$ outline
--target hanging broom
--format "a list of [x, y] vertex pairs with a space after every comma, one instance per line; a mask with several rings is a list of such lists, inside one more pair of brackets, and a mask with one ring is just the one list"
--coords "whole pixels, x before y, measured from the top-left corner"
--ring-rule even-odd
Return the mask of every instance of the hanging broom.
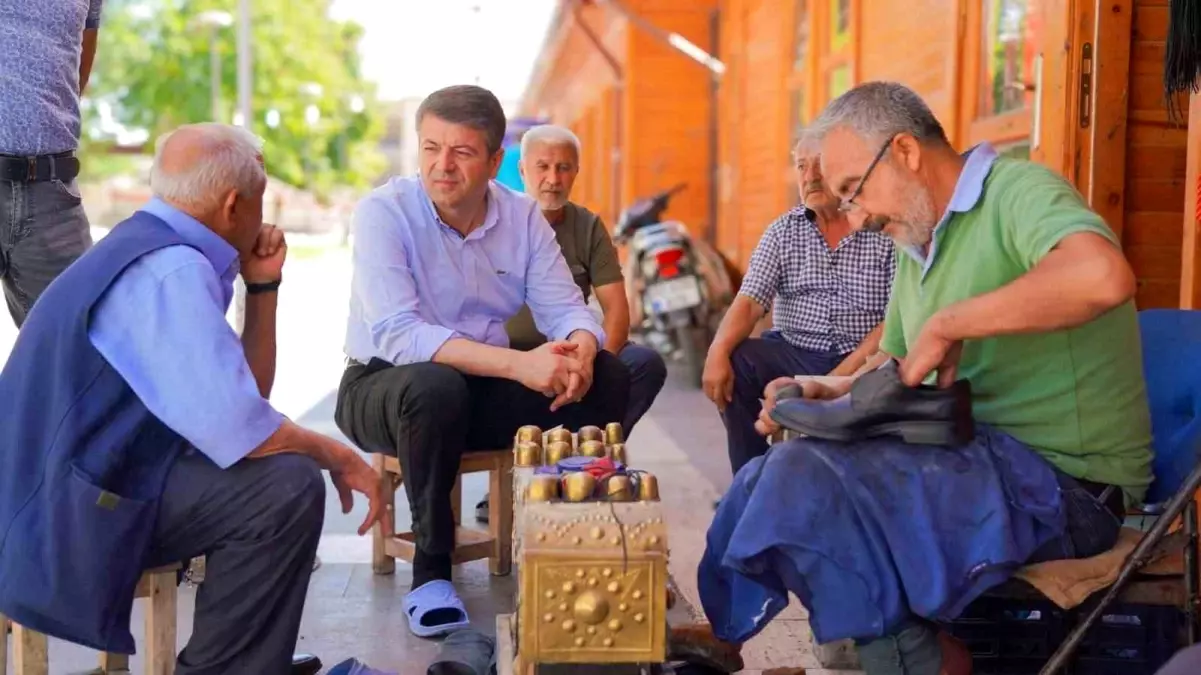
[[1164, 69], [1164, 83], [1169, 119], [1178, 122], [1184, 118], [1178, 94], [1201, 92], [1201, 0], [1170, 0], [1168, 32], [1166, 42]]

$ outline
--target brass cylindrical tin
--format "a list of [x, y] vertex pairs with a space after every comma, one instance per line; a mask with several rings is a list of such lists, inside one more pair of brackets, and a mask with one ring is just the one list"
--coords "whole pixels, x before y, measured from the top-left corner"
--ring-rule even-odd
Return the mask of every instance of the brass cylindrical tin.
[[582, 502], [592, 498], [596, 484], [595, 478], [589, 473], [582, 471], [569, 473], [561, 479], [561, 493], [564, 500], [571, 502]]
[[532, 425], [526, 425], [519, 428], [516, 433], [515, 440], [516, 443], [527, 442], [532, 442], [541, 445], [543, 441], [543, 432], [538, 426]]
[[589, 440], [581, 442], [579, 449], [579, 455], [588, 457], [601, 458], [607, 456], [604, 444], [599, 440]]
[[596, 426], [589, 425], [581, 427], [577, 434], [580, 445], [588, 441], [597, 441], [603, 443], [604, 435], [601, 429]]
[[563, 459], [573, 455], [572, 444], [560, 441], [556, 441], [547, 445], [545, 451], [545, 463], [552, 466], [557, 464]]
[[559, 481], [557, 476], [549, 475], [537, 475], [532, 477], [530, 482], [527, 486], [526, 495], [527, 500], [533, 502], [548, 502], [558, 499], [559, 495]]
[[563, 442], [574, 446], [572, 433], [568, 430], [564, 428], [556, 428], [547, 432], [544, 436], [547, 444], [558, 442]]
[[530, 441], [523, 441], [517, 443], [514, 453], [514, 465], [522, 467], [530, 467], [542, 465], [542, 449], [540, 445]]
[[660, 499], [658, 482], [656, 477], [652, 474], [643, 472], [638, 475], [638, 497], [639, 501], [657, 501]]
[[634, 500], [634, 486], [631, 480], [627, 475], [615, 474], [608, 478], [605, 485], [606, 499], [613, 502], [626, 502]]
[[624, 443], [615, 443], [608, 446], [608, 456], [615, 462], [623, 464], [627, 464], [627, 457]]
[[614, 445], [624, 443], [624, 432], [621, 423], [617, 422], [611, 422], [606, 425], [604, 432], [604, 441], [606, 445]]

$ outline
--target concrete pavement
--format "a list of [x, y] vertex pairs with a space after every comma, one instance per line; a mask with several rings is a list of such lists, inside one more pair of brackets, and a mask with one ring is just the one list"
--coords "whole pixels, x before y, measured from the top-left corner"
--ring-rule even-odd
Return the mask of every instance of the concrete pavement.
[[[409, 567], [399, 563], [395, 576], [375, 577], [370, 569], [370, 539], [354, 533], [367, 510], [361, 500], [349, 515], [342, 514], [332, 485], [328, 491], [326, 521], [319, 554], [323, 564], [314, 574], [298, 649], [316, 653], [329, 665], [349, 656], [359, 656], [376, 667], [394, 669], [405, 675], [423, 673], [438, 645], [411, 637], [406, 628], [399, 605], [411, 579]], [[710, 506], [729, 483], [724, 430], [712, 405], [674, 373], [654, 407], [628, 440], [631, 463], [658, 475], [671, 535], [671, 573], [688, 605], [699, 607], [695, 570], [704, 548], [704, 536], [713, 513]], [[346, 249], [315, 250], [294, 242], [280, 298], [277, 378], [272, 399], [277, 408], [307, 428], [342, 438], [333, 422], [334, 397], [343, 367], [341, 348], [349, 290], [350, 262]], [[743, 650], [748, 672], [786, 666], [805, 666], [821, 674], [812, 652], [803, 611], [797, 602]], [[491, 634], [495, 613], [512, 611], [513, 578], [490, 579], [485, 562], [479, 562], [456, 569], [456, 582], [477, 628]], [[51, 674], [83, 672], [95, 666], [95, 655], [88, 650], [52, 640]], [[183, 646], [191, 629], [191, 609], [196, 589], [185, 586], [181, 591], [179, 644]], [[486, 491], [486, 476], [476, 475], [464, 478], [465, 514]], [[6, 319], [0, 322], [0, 359], [6, 357], [15, 331]], [[141, 638], [140, 600], [135, 611], [135, 636]], [[404, 523], [407, 517], [403, 498], [398, 500], [398, 522]], [[133, 657], [133, 672], [141, 672], [140, 659]]]

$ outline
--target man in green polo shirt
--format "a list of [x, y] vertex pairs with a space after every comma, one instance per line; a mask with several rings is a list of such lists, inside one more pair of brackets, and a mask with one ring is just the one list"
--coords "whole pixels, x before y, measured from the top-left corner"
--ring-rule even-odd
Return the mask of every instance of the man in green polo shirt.
[[[883, 503], [904, 504], [905, 519], [932, 522], [930, 543], [888, 534], [887, 563], [873, 581], [910, 598], [902, 620], [890, 620], [886, 609], [868, 607], [868, 616], [884, 616], [883, 629], [873, 635], [853, 635], [867, 674], [949, 675], [971, 672], [966, 650], [928, 621], [949, 617], [923, 615], [910, 595], [946, 580], [949, 557], [964, 549], [1000, 546], [1019, 539], [1024, 505], [1052, 506], [1063, 515], [1053, 541], [1011, 564], [1097, 555], [1114, 545], [1125, 504], [1140, 501], [1151, 481], [1150, 423], [1134, 302], [1135, 278], [1112, 231], [1065, 179], [1039, 164], [1001, 157], [986, 143], [959, 154], [925, 103], [912, 91], [894, 82], [862, 84], [833, 101], [808, 130], [822, 142], [822, 171], [855, 227], [886, 233], [897, 245], [898, 263], [880, 351], [863, 372], [895, 358], [902, 382], [910, 386], [970, 380], [978, 438], [963, 448], [904, 447], [872, 469], [872, 458], [885, 456], [884, 440], [823, 449], [832, 464], [855, 462], [856, 471], [878, 470]], [[805, 396], [832, 399], [848, 392], [853, 378], [805, 385]], [[868, 526], [888, 530], [898, 516], [858, 509]], [[967, 462], [983, 445], [995, 452], [993, 464]], [[941, 495], [972, 494], [977, 504], [943, 503]], [[805, 572], [810, 583], [838, 585], [840, 572], [824, 577]], [[764, 474], [783, 465], [788, 449], [784, 451], [763, 464]], [[1053, 481], [1015, 483], [1039, 472], [1055, 472]], [[905, 576], [916, 555], [927, 573]], [[836, 612], [810, 607], [815, 623]], [[954, 577], [949, 586], [974, 584], [970, 578]], [[981, 529], [961, 526], [968, 512]], [[1025, 462], [1022, 476], [1011, 471], [1016, 462]], [[899, 475], [913, 480], [898, 489]], [[865, 557], [882, 553], [865, 547]], [[824, 533], [809, 529], [816, 542]], [[769, 386], [768, 408], [775, 397]]]

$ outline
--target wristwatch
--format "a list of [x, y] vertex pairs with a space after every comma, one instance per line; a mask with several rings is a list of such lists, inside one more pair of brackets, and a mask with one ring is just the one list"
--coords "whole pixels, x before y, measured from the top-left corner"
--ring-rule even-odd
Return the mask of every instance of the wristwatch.
[[247, 295], [263, 294], [277, 291], [282, 283], [282, 279], [278, 279], [270, 282], [258, 283], [245, 283], [246, 291]]

